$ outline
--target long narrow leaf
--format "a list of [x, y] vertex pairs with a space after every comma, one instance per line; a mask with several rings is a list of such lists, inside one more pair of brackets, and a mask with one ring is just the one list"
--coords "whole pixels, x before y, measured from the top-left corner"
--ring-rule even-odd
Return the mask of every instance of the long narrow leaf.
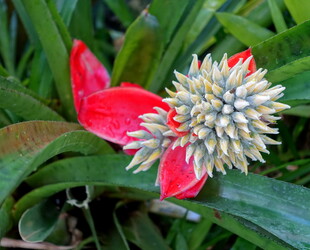
[[56, 87], [65, 112], [69, 118], [73, 120], [76, 115], [73, 106], [73, 101], [71, 89], [69, 70], [69, 58], [67, 49], [62, 37], [61, 33], [59, 31], [51, 13], [48, 6], [45, 1], [41, 0], [33, 0], [31, 1], [23, 1], [24, 5], [27, 12], [30, 17], [39, 37], [43, 48], [47, 57], [48, 62], [52, 72], [55, 79]]

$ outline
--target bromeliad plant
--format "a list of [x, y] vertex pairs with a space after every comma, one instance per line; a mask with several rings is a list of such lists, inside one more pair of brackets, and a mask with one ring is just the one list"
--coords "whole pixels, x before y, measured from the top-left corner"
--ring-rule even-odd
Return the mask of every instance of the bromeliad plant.
[[250, 49], [235, 55], [228, 59], [226, 53], [219, 63], [213, 62], [209, 53], [200, 64], [195, 54], [187, 76], [175, 71], [175, 76], [179, 82], [173, 81], [176, 92], [166, 89], [170, 97], [163, 99], [130, 83], [122, 83], [120, 87], [108, 88], [110, 80], [106, 70], [91, 53], [83, 42], [75, 40], [70, 59], [72, 84], [75, 103], [79, 121], [86, 129], [107, 140], [124, 146], [124, 150], [138, 150], [127, 169], [140, 165], [134, 172], [146, 171], [160, 158], [157, 182], [161, 189], [161, 199], [173, 196], [179, 199], [191, 198], [196, 196], [203, 186], [208, 176], [212, 177], [214, 168], [226, 175], [225, 164], [230, 168], [235, 167], [247, 174], [248, 170], [248, 158], [254, 161], [264, 162], [261, 152], [267, 153], [266, 144], [281, 144], [264, 134], [278, 134], [278, 129], [267, 126], [274, 123], [281, 118], [271, 115], [289, 108], [289, 106], [275, 101], [284, 96], [282, 92], [285, 88], [280, 85], [269, 88], [272, 84], [264, 78], [267, 71], [262, 69], [256, 70], [256, 65]]
[[[310, 95], [309, 89], [310, 39], [310, 1], [274, 0], [259, 1], [187, 0], [84, 1], [40, 0], [18, 1], [0, 0], [0, 247], [13, 246], [47, 249], [69, 248], [126, 249], [201, 249], [214, 248], [253, 249], [257, 246], [263, 249], [310, 249], [309, 109]], [[177, 219], [160, 214], [167, 202], [157, 202], [158, 192], [161, 199], [172, 197], [169, 201], [199, 214], [201, 221], [193, 223], [184, 218]], [[139, 11], [135, 9], [138, 1], [141, 5]], [[282, 119], [274, 115], [279, 111]]]

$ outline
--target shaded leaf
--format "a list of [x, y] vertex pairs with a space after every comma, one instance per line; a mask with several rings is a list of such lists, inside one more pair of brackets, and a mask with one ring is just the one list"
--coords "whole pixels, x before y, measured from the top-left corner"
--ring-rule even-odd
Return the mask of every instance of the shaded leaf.
[[158, 66], [163, 47], [162, 34], [157, 18], [146, 11], [144, 11], [131, 25], [128, 29], [125, 35], [125, 41], [115, 60], [114, 66], [111, 78], [113, 86], [118, 85], [122, 82], [128, 82], [140, 84], [142, 86], [146, 86], [153, 75]]
[[159, 231], [150, 219], [146, 214], [139, 211], [134, 211], [131, 215], [125, 223], [124, 222], [123, 228], [127, 239], [135, 244], [142, 249], [149, 250], [159, 250], [157, 249], [168, 250], [169, 248], [167, 244], [166, 244]]
[[134, 20], [134, 16], [132, 12], [124, 0], [104, 0], [105, 2], [114, 13], [121, 22], [122, 23], [124, 27], [128, 27]]
[[40, 203], [29, 209], [24, 213], [19, 222], [19, 232], [23, 240], [29, 242], [40, 242], [45, 240], [51, 233], [55, 227], [59, 216], [61, 211], [56, 205], [55, 203], [50, 200], [44, 200], [40, 202]]

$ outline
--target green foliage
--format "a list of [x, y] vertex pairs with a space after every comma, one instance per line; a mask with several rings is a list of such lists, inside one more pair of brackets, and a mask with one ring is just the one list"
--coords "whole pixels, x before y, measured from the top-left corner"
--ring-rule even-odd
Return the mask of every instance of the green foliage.
[[148, 85], [149, 79], [152, 79], [154, 72], [157, 68], [163, 47], [161, 32], [157, 18], [145, 11], [135, 20], [126, 33], [125, 40], [123, 46], [115, 60], [114, 69], [112, 75], [112, 85], [118, 85], [122, 82], [126, 82], [136, 83], [142, 85]]
[[40, 242], [45, 240], [55, 227], [59, 216], [61, 211], [57, 207], [51, 200], [43, 200], [43, 201], [34, 206], [26, 211], [21, 218], [19, 222], [19, 231], [21, 236], [23, 240], [30, 242]]
[[[219, 0], [148, 0], [144, 1], [106, 0], [87, 1], [81, 0], [11, 0], [0, 0], [0, 238], [7, 237], [18, 239], [17, 230], [22, 239], [31, 242], [49, 242], [55, 244], [70, 244], [77, 249], [89, 248], [106, 249], [207, 249], [306, 249], [310, 248], [310, 219], [309, 215], [310, 197], [310, 154], [309, 150], [310, 86], [310, 2], [306, 0], [251, 0], [247, 1]], [[121, 82], [137, 83], [162, 96], [164, 87], [170, 87], [174, 69], [185, 74], [192, 54], [197, 53], [200, 58], [211, 52], [214, 59], [219, 61], [225, 52], [230, 56], [251, 46], [257, 66], [268, 70], [266, 78], [274, 84], [281, 84], [286, 88], [280, 101], [292, 105], [292, 109], [281, 112], [282, 119], [279, 123], [280, 134], [273, 137], [283, 142], [278, 146], [272, 146], [264, 164], [253, 162], [247, 176], [235, 170], [228, 170], [225, 176], [218, 174], [208, 179], [203, 189], [196, 198], [185, 200], [169, 199], [169, 201], [200, 215], [202, 220], [195, 222], [188, 221], [186, 215], [182, 218], [173, 218], [165, 215], [149, 213], [152, 199], [158, 198], [159, 188], [155, 185], [157, 166], [153, 166], [149, 171], [135, 175], [124, 170], [132, 157], [120, 153], [117, 145], [110, 146], [107, 142], [84, 130], [76, 121], [70, 82], [69, 61], [72, 39], [82, 39], [112, 74], [112, 84], [117, 85]], [[81, 200], [85, 198], [79, 188], [89, 184], [93, 191], [87, 208], [73, 207], [67, 204], [66, 188]]]

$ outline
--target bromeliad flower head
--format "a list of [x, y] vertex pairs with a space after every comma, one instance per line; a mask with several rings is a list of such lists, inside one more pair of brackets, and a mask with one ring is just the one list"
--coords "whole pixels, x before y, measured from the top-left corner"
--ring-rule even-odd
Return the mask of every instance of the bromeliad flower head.
[[250, 49], [238, 54], [227, 60], [226, 53], [219, 63], [213, 60], [208, 54], [200, 65], [196, 54], [194, 55], [188, 74], [184, 75], [175, 71], [175, 75], [178, 81], [173, 81], [176, 92], [166, 89], [170, 97], [162, 100], [168, 103], [171, 109], [167, 114], [162, 112], [158, 115], [152, 117], [148, 114], [143, 115], [146, 123], [142, 125], [148, 129], [150, 133], [144, 131], [134, 132], [128, 134], [142, 140], [130, 144], [124, 147], [140, 149], [128, 167], [143, 163], [136, 171], [148, 169], [153, 162], [162, 155], [166, 148], [170, 147], [175, 150], [178, 146], [187, 148], [185, 154], [178, 157], [183, 157], [188, 165], [192, 162], [197, 179], [204, 177], [206, 172], [212, 177], [214, 168], [225, 174], [225, 163], [230, 169], [234, 166], [247, 174], [249, 164], [247, 158], [264, 162], [261, 152], [267, 153], [266, 144], [281, 144], [265, 135], [268, 134], [278, 134], [278, 129], [269, 126], [281, 118], [271, 115], [290, 107], [277, 101], [283, 94], [284, 86], [278, 85], [270, 88], [271, 84], [264, 77], [267, 71], [262, 69], [256, 70], [255, 62]]

